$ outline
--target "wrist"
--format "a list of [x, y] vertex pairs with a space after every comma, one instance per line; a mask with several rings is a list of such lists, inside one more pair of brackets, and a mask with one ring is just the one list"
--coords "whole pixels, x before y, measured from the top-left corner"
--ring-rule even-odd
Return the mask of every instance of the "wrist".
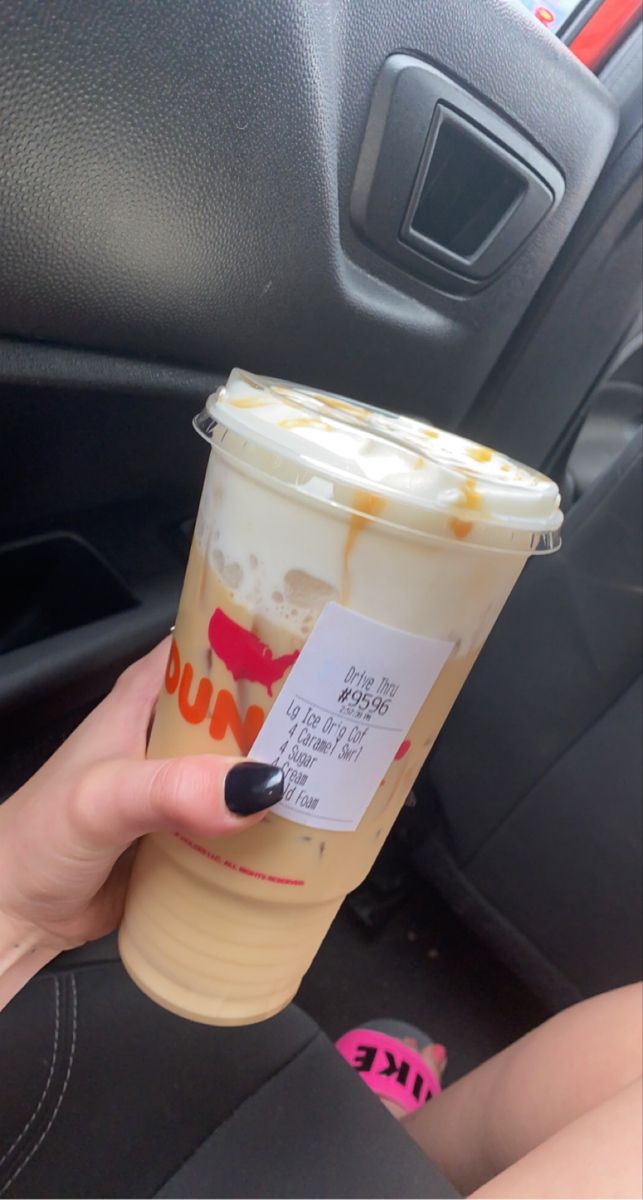
[[38, 971], [56, 956], [60, 948], [55, 947], [45, 933], [37, 927], [22, 921], [0, 908], [0, 1011]]

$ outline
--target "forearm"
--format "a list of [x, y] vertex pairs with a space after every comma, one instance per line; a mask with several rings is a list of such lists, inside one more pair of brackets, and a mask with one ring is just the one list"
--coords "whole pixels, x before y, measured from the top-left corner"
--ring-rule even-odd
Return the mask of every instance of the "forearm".
[[56, 956], [57, 951], [51, 944], [47, 944], [41, 932], [34, 928], [23, 925], [0, 909], [0, 1011], [4, 1008], [8, 1003], [36, 973]]

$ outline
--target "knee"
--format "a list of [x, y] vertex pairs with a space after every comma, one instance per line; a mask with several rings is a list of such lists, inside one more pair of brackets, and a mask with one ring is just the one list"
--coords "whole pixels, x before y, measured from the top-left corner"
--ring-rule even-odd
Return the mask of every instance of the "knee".
[[[640, 1040], [643, 1033], [643, 982], [636, 982], [617, 989], [608, 995], [613, 996], [619, 1007], [622, 1019], [631, 1026]], [[615, 1014], [615, 1020], [619, 1015]]]
[[627, 1017], [632, 1025], [633, 1035], [637, 1042], [639, 1049], [639, 1066], [643, 1075], [643, 982], [639, 981], [626, 987], [622, 990], [628, 993], [627, 1000]]
[[603, 998], [607, 1006], [605, 1025], [598, 1035], [612, 1045], [614, 1054], [619, 1056], [621, 1067], [628, 1081], [640, 1077], [643, 1072], [643, 983], [638, 982], [621, 987], [609, 993]]

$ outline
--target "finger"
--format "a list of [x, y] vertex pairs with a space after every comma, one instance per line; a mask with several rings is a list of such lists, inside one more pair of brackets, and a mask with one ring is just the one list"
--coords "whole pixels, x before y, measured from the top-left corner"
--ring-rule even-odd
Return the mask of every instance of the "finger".
[[148, 654], [127, 668], [119, 678], [110, 693], [87, 717], [43, 768], [49, 775], [63, 766], [68, 770], [74, 770], [110, 755], [144, 754], [147, 732], [155, 705], [162, 687], [164, 674], [172, 638], [167, 637]]
[[170, 634], [146, 655], [126, 668], [119, 677], [112, 690], [112, 695], [117, 694], [123, 704], [144, 699], [153, 704], [161, 689], [172, 639]]
[[157, 700], [162, 689], [172, 638], [168, 636], [148, 654], [128, 667], [119, 677], [104, 703], [112, 718], [121, 729], [135, 730], [138, 737], [144, 742], [146, 734]]
[[121, 855], [113, 865], [107, 864], [106, 880], [91, 899], [92, 928], [96, 931], [94, 936], [99, 937], [112, 931], [119, 925], [122, 918], [131, 871], [135, 857], [135, 846], [131, 846]]
[[117, 759], [102, 762], [86, 771], [70, 799], [70, 816], [75, 836], [88, 851], [120, 849], [148, 831], [178, 830], [201, 837], [211, 837], [236, 832], [257, 822], [283, 796], [283, 772], [274, 766], [214, 755], [201, 755], [161, 760], [141, 760]]

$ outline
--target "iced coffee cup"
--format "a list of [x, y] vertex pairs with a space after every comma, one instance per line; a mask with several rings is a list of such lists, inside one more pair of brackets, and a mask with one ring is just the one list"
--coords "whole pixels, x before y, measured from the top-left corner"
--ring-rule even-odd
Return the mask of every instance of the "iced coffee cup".
[[135, 982], [160, 1005], [194, 1020], [221, 1025], [254, 1023], [277, 1013], [292, 999], [343, 899], [368, 873], [478, 654], [528, 557], [557, 549], [561, 520], [558, 489], [548, 478], [496, 452], [409, 418], [236, 370], [194, 422], [212, 448], [169, 659], [149, 745], [150, 757], [211, 753], [245, 755], [283, 767], [285, 795], [262, 822], [232, 838], [196, 840], [180, 831], [147, 836], [138, 850], [119, 939], [123, 962]]

